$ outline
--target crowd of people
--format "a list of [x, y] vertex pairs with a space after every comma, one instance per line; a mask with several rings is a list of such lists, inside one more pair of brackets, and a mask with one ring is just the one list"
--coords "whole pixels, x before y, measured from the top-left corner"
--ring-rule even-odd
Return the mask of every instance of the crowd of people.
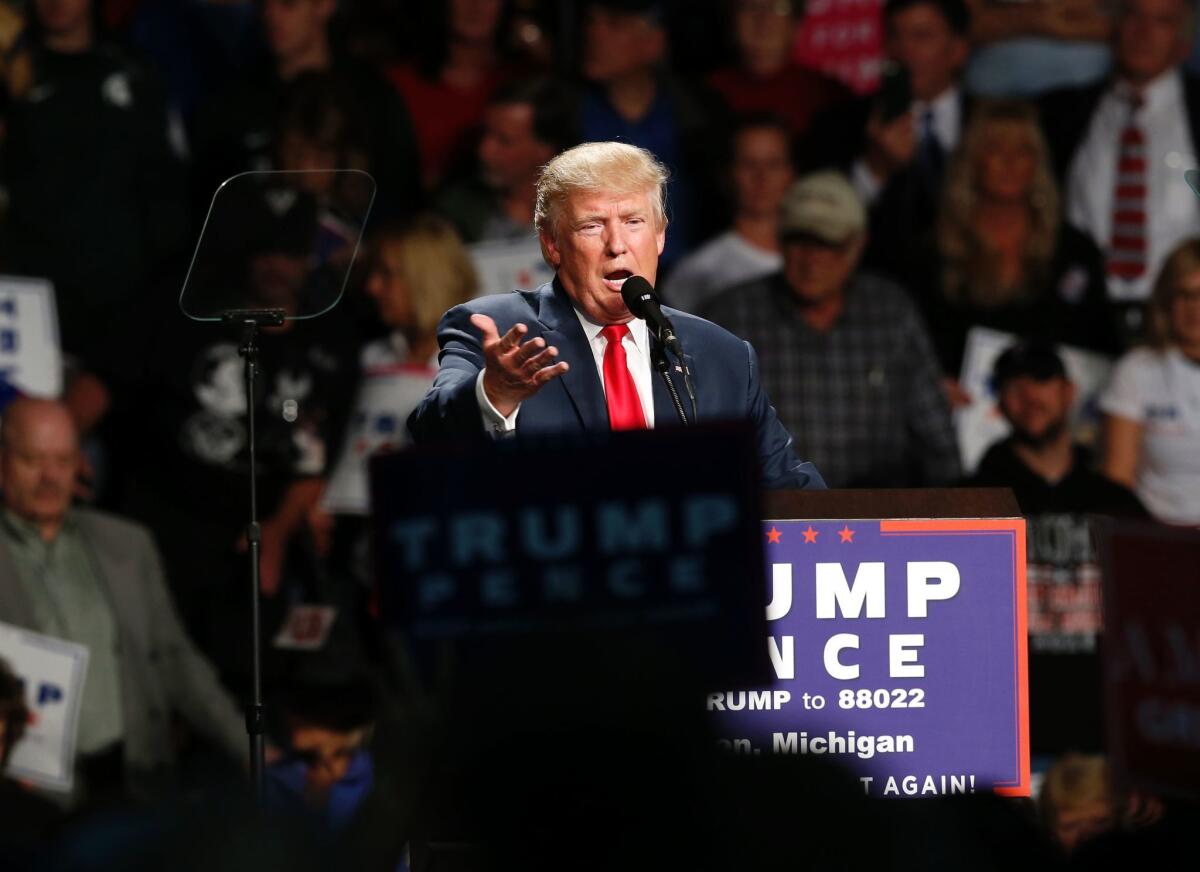
[[[534, 184], [543, 165], [576, 143], [618, 141], [644, 147], [668, 167], [668, 230], [657, 273], [664, 303], [715, 322], [755, 346], [759, 377], [797, 451], [833, 488], [1011, 486], [1031, 526], [1031, 607], [1046, 606], [1031, 649], [1035, 755], [1102, 751], [1095, 597], [1090, 622], [1053, 612], [1051, 586], [1097, 587], [1095, 549], [1037, 549], [1038, 531], [1087, 529], [1089, 512], [1200, 526], [1200, 202], [1184, 175], [1200, 163], [1200, 78], [1191, 72], [1197, 13], [1192, 0], [827, 0], [729, 0], [704, 5], [680, 0], [3, 0], [0, 12], [0, 272], [52, 283], [64, 369], [62, 397], [48, 402], [6, 385], [0, 449], [0, 621], [85, 643], [93, 651], [79, 737], [75, 806], [84, 807], [238, 775], [246, 745], [234, 702], [249, 684], [244, 646], [248, 432], [237, 334], [183, 317], [178, 303], [200, 232], [256, 238], [244, 262], [253, 303], [307, 316], [261, 330], [257, 436], [264, 619], [269, 640], [301, 604], [331, 605], [336, 615], [318, 654], [268, 650], [267, 687], [279, 689], [269, 796], [281, 808], [306, 808], [334, 831], [371, 812], [395, 773], [379, 762], [379, 732], [412, 730], [407, 690], [379, 671], [389, 649], [372, 622], [367, 459], [411, 440], [405, 424], [438, 373], [438, 321], [454, 305], [541, 281]], [[964, 451], [955, 411], [993, 400], [1010, 433], [976, 461]], [[264, 174], [230, 227], [214, 227], [214, 191], [238, 173], [281, 171], [301, 180], [281, 193]], [[1102, 783], [1109, 830], [1123, 819], [1105, 772], [1068, 757], [1044, 815], [1064, 814], [1076, 782]], [[978, 327], [1001, 332], [1008, 350], [987, 362], [988, 397], [964, 380]], [[307, 239], [320, 237], [334, 282], [320, 306], [302, 299]], [[1088, 396], [1070, 365], [1078, 354], [1113, 370]], [[333, 168], [370, 174], [375, 193], [347, 192]], [[1072, 428], [1081, 406], [1101, 418], [1095, 433]], [[0, 719], [0, 761], [21, 728]], [[38, 581], [51, 575], [68, 583], [47, 594]]]

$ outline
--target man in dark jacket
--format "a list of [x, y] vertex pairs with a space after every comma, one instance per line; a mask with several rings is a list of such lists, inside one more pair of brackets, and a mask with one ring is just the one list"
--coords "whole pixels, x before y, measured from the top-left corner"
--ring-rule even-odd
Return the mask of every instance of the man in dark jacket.
[[363, 134], [368, 167], [379, 185], [375, 213], [390, 216], [407, 214], [416, 207], [419, 197], [416, 144], [410, 116], [400, 96], [370, 67], [339, 52], [328, 31], [337, 3], [333, 0], [265, 0], [260, 5], [269, 57], [267, 63], [243, 77], [233, 89], [202, 110], [197, 120], [195, 180], [198, 200], [206, 204], [219, 182], [242, 171], [278, 168], [274, 162], [280, 107], [286, 104], [298, 80], [322, 76], [337, 93], [341, 110]]
[[671, 170], [668, 197], [671, 207], [672, 234], [662, 258], [664, 269], [718, 228], [705, 204], [721, 203], [721, 192], [714, 182], [719, 178], [722, 104], [714, 95], [682, 81], [667, 71], [668, 39], [662, 4], [653, 0], [589, 0], [584, 15], [583, 77], [588, 81], [580, 105], [580, 134], [584, 142], [619, 141], [642, 147], [656, 155]]
[[76, 0], [69, 3], [34, 3], [31, 29], [32, 83], [12, 99], [6, 118], [4, 177], [10, 200], [6, 223], [6, 271], [47, 277], [54, 283], [64, 350], [89, 365], [99, 366], [111, 351], [110, 338], [153, 276], [185, 242], [186, 199], [182, 168], [171, 149], [164, 98], [151, 74], [97, 34], [91, 0]]
[[884, 6], [885, 48], [894, 68], [877, 95], [832, 107], [814, 120], [809, 140], [801, 150], [805, 167], [837, 166], [851, 178], [859, 194], [870, 207], [870, 233], [865, 265], [901, 275], [911, 272], [910, 258], [931, 235], [939, 206], [943, 176], [965, 127], [970, 107], [960, 79], [968, 56], [969, 12], [963, 0], [887, 0]]

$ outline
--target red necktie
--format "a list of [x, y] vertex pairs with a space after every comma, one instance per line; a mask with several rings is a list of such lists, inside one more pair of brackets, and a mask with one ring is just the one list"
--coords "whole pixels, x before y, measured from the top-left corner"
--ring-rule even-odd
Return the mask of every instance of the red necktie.
[[1112, 227], [1107, 262], [1108, 275], [1129, 281], [1135, 280], [1146, 271], [1146, 226], [1147, 170], [1145, 135], [1135, 119], [1143, 98], [1132, 94], [1129, 98], [1129, 115], [1120, 137], [1112, 216]]
[[609, 325], [600, 331], [607, 341], [603, 361], [603, 376], [611, 430], [645, 429], [646, 424], [641, 402], [627, 363], [626, 353], [622, 341], [629, 332], [627, 325]]

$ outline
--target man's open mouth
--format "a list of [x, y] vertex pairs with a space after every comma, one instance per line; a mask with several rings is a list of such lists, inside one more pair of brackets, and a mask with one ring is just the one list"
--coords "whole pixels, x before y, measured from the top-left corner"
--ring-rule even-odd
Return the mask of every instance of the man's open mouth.
[[610, 288], [619, 293], [624, 282], [633, 274], [629, 270], [621, 269], [604, 274], [604, 283]]

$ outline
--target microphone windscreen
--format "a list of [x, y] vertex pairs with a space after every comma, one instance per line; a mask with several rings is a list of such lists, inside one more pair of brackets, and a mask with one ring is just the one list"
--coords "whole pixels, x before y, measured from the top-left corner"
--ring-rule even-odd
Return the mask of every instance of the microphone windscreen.
[[658, 302], [654, 289], [644, 277], [635, 275], [629, 277], [623, 284], [621, 290], [623, 299], [627, 307], [634, 316], [646, 320], [648, 313], [647, 302]]

